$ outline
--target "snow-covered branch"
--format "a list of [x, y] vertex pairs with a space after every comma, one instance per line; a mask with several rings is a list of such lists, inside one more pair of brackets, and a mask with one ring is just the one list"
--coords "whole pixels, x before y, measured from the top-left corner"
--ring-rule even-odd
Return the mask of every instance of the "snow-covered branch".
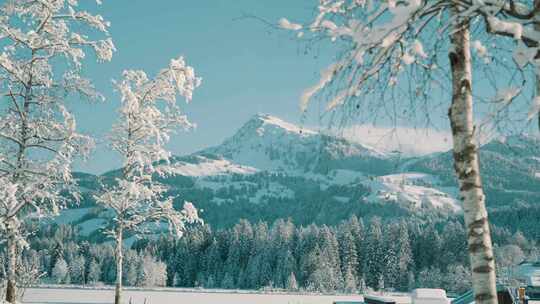
[[[0, 188], [0, 228], [3, 238], [8, 239], [8, 285], [6, 299], [10, 302], [15, 302], [15, 263], [17, 242], [24, 244], [24, 234], [20, 231], [21, 222], [26, 216], [39, 217], [54, 215], [68, 202], [67, 192], [73, 194], [71, 198], [76, 200], [78, 196], [71, 170], [74, 158], [87, 155], [94, 143], [90, 138], [77, 132], [75, 118], [64, 104], [65, 98], [77, 94], [91, 98], [101, 98], [90, 82], [80, 76], [83, 60], [89, 53], [94, 53], [98, 61], [109, 61], [115, 49], [107, 31], [109, 24], [99, 15], [94, 15], [79, 8], [77, 1], [41, 0], [37, 1], [11, 0], [0, 4], [0, 37], [3, 47], [0, 57], [0, 89], [3, 105], [0, 109]], [[69, 15], [69, 18], [55, 18], [61, 15]]]
[[[356, 116], [361, 113], [372, 118], [375, 110], [391, 111], [399, 117], [401, 108], [393, 102], [408, 99], [413, 106], [429, 103], [428, 97], [432, 92], [449, 91], [447, 72], [443, 67], [447, 66], [445, 50], [452, 47], [448, 44], [447, 37], [457, 19], [469, 19], [481, 30], [474, 32], [476, 36], [473, 46], [485, 63], [503, 62], [501, 54], [517, 64], [512, 67], [503, 64], [493, 69], [502, 68], [524, 70], [531, 66], [537, 71], [537, 55], [540, 42], [540, 34], [534, 26], [540, 7], [539, 1], [493, 0], [442, 0], [430, 1], [420, 0], [388, 1], [366, 0], [320, 0], [317, 8], [318, 12], [310, 23], [302, 24], [283, 18], [277, 23], [281, 28], [294, 32], [301, 40], [329, 41], [341, 49], [339, 57], [322, 72], [318, 83], [304, 91], [300, 101], [301, 110], [306, 110], [311, 100], [319, 97], [324, 100], [328, 113], [339, 108], [341, 114]], [[510, 48], [510, 56], [498, 49], [496, 41], [516, 41]], [[525, 92], [525, 82], [508, 78], [508, 82], [523, 86], [519, 93]], [[401, 110], [414, 113], [410, 107]], [[456, 9], [458, 14], [451, 14], [451, 9]], [[491, 100], [492, 96], [485, 99]]]
[[[187, 129], [192, 126], [177, 104], [177, 97], [182, 96], [188, 103], [192, 98], [193, 92], [202, 80], [195, 76], [194, 69], [186, 64], [182, 56], [169, 62], [169, 66], [158, 73], [154, 78], [149, 78], [144, 71], [127, 70], [123, 74], [123, 79], [115, 84], [121, 96], [120, 119], [113, 127], [111, 138], [112, 148], [123, 157], [124, 165], [121, 177], [102, 194], [98, 196], [98, 201], [115, 212], [114, 225], [135, 232], [139, 232], [147, 226], [141, 225], [147, 222], [167, 222], [170, 229], [177, 235], [181, 235], [186, 223], [192, 223], [198, 220], [197, 212], [191, 203], [185, 202], [183, 210], [178, 211], [174, 208], [171, 197], [166, 196], [167, 188], [155, 180], [155, 176], [162, 176], [170, 172], [169, 153], [165, 147], [171, 136], [178, 128]], [[116, 229], [111, 232], [116, 235]]]

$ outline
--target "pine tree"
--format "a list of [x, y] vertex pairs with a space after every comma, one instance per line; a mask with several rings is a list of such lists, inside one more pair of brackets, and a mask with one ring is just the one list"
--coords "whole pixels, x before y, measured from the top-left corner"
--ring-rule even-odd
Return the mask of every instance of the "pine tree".
[[99, 265], [95, 259], [92, 259], [88, 267], [87, 282], [87, 283], [91, 284], [95, 284], [101, 281], [101, 276], [102, 274], [101, 269], [101, 265]]
[[401, 290], [407, 290], [410, 285], [409, 279], [410, 281], [409, 273], [413, 267], [413, 260], [412, 251], [410, 243], [408, 229], [407, 224], [402, 220], [399, 225], [398, 248], [398, 252], [399, 262], [398, 266], [399, 272], [397, 285], [396, 287]]
[[320, 246], [321, 250], [321, 263], [322, 261], [321, 269], [326, 272], [327, 278], [326, 283], [328, 284], [326, 290], [338, 290], [342, 288], [343, 284], [343, 276], [341, 270], [341, 265], [339, 251], [339, 246], [334, 232], [330, 228], [323, 226], [321, 230], [321, 240], [322, 242]]
[[85, 281], [85, 266], [86, 262], [84, 256], [80, 255], [77, 255], [71, 262], [69, 266], [69, 271], [71, 282], [71, 283], [78, 284], [83, 284]]
[[377, 289], [382, 288], [379, 283], [380, 283], [384, 272], [384, 262], [385, 264], [382, 231], [381, 221], [379, 217], [374, 217], [370, 222], [366, 237], [365, 258], [365, 270], [364, 272], [367, 286]]
[[221, 283], [221, 287], [227, 289], [234, 289], [235, 287], [234, 279], [231, 274], [227, 272], [225, 274]]
[[339, 246], [340, 250], [341, 270], [342, 274], [347, 275], [345, 274], [349, 273], [355, 278], [357, 277], [357, 273], [359, 266], [356, 243], [353, 236], [351, 232], [346, 225], [341, 225], [339, 228]]
[[59, 258], [56, 262], [54, 267], [53, 268], [52, 273], [52, 277], [57, 284], [67, 283], [66, 282], [69, 270], [66, 262], [63, 258]]
[[222, 268], [223, 266], [222, 255], [219, 244], [215, 238], [214, 238], [210, 246], [207, 251], [207, 255], [206, 264], [205, 268], [207, 273], [207, 285], [211, 282], [211, 286], [208, 286], [210, 288], [215, 287], [215, 283], [221, 281], [222, 275]]
[[357, 291], [357, 285], [356, 278], [353, 273], [353, 269], [351, 268], [347, 268], [344, 279], [344, 291], [348, 293], [356, 293]]
[[132, 250], [127, 250], [125, 254], [125, 260], [124, 258], [125, 265], [124, 270], [125, 268], [124, 275], [124, 281], [127, 286], [136, 286], [137, 282], [139, 265], [141, 263], [139, 255], [134, 251]]
[[287, 249], [284, 252], [284, 248], [280, 250], [282, 251], [277, 254], [277, 263], [276, 267], [274, 271], [274, 276], [273, 280], [275, 288], [286, 288], [288, 279], [289, 279], [291, 274], [295, 271], [295, 261], [291, 251]]

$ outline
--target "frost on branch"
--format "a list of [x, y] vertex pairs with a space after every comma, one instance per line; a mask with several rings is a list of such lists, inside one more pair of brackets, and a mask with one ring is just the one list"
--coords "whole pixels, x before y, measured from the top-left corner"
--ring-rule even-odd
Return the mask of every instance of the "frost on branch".
[[165, 148], [172, 134], [178, 129], [190, 129], [192, 125], [177, 104], [177, 97], [181, 96], [188, 102], [192, 99], [193, 91], [200, 85], [201, 79], [196, 76], [193, 68], [186, 64], [183, 57], [171, 60], [168, 67], [162, 70], [152, 79], [142, 70], [130, 70], [124, 71], [122, 80], [114, 83], [121, 96], [120, 118], [114, 126], [110, 137], [113, 149], [123, 157], [122, 175], [116, 180], [116, 184], [107, 188], [105, 192], [97, 197], [97, 201], [114, 212], [114, 230], [109, 232], [119, 239], [118, 229], [132, 231], [137, 234], [147, 232], [149, 226], [144, 224], [150, 222], [166, 222], [170, 231], [180, 236], [185, 228], [185, 224], [199, 221], [196, 209], [187, 201], [179, 212], [173, 205], [173, 197], [167, 196], [167, 188], [155, 180], [155, 176], [162, 176], [171, 172], [170, 163], [170, 154]]
[[[305, 43], [319, 43], [327, 41], [338, 50], [334, 62], [322, 71], [318, 83], [306, 90], [300, 98], [300, 106], [303, 111], [307, 110], [310, 100], [319, 97], [326, 105], [326, 111], [340, 110], [342, 116], [363, 116], [368, 119], [381, 110], [392, 111], [394, 116], [401, 112], [414, 114], [419, 111], [411, 111], [411, 105], [421, 105], [427, 109], [429, 104], [434, 102], [430, 92], [440, 92], [448, 89], [448, 50], [453, 49], [447, 37], [456, 20], [471, 20], [477, 30], [472, 32], [473, 40], [471, 46], [484, 64], [497, 64], [504, 69], [518, 68], [519, 77], [512, 77], [496, 79], [501, 84], [493, 84], [496, 90], [501, 86], [506, 87], [516, 85], [525, 88], [525, 69], [530, 66], [529, 72], [536, 73], [539, 60], [535, 60], [539, 51], [540, 34], [534, 27], [534, 17], [540, 14], [531, 1], [457, 1], [448, 0], [434, 1], [412, 0], [397, 1], [379, 0], [320, 0], [314, 19], [306, 24], [297, 24], [284, 18], [278, 21], [281, 28], [297, 32], [302, 29], [310, 29], [305, 32]], [[483, 71], [487, 76], [491, 67], [484, 66]], [[497, 103], [494, 108], [500, 112], [502, 103]], [[511, 67], [508, 62], [513, 59], [516, 65]], [[494, 100], [494, 96], [488, 96], [484, 101]], [[533, 77], [528, 76], [530, 81], [535, 81]]]
[[108, 23], [100, 16], [79, 10], [77, 1], [56, 1], [50, 0], [32, 1], [12, 0], [0, 5], [0, 38], [4, 44], [0, 56], [0, 92], [4, 106], [0, 111], [0, 176], [2, 187], [0, 198], [0, 228], [18, 235], [18, 223], [23, 216], [37, 218], [56, 214], [67, 202], [66, 192], [78, 197], [71, 171], [74, 158], [87, 155], [93, 144], [92, 139], [77, 132], [75, 119], [64, 103], [64, 98], [76, 94], [89, 98], [100, 98], [90, 81], [80, 76], [80, 70], [87, 53], [95, 51], [97, 60], [110, 60], [115, 47], [109, 37], [102, 40], [89, 37], [107, 35]]
[[302, 27], [300, 24], [298, 24], [292, 23], [288, 20], [285, 18], [281, 18], [279, 21], [279, 26], [284, 29], [297, 31], [303, 28]]
[[17, 247], [25, 246], [25, 233], [22, 229], [24, 220], [56, 215], [68, 202], [79, 199], [77, 189], [71, 170], [75, 157], [85, 157], [92, 146], [92, 139], [77, 132], [75, 119], [65, 104], [65, 98], [79, 95], [96, 99], [99, 95], [89, 81], [79, 76], [87, 51], [94, 52], [99, 61], [110, 60], [115, 47], [109, 38], [103, 40], [90, 38], [107, 34], [108, 23], [100, 16], [79, 10], [77, 1], [51, 0], [28, 1], [22, 0], [11, 0], [0, 3], [0, 38], [3, 48], [0, 54], [0, 94], [3, 105], [0, 109], [0, 233], [3, 240], [7, 240], [7, 283], [6, 299], [11, 302], [15, 302], [17, 267]]
[[421, 14], [426, 8], [422, 1], [402, 1], [398, 3], [393, 1], [358, 1], [322, 0], [318, 7], [318, 13], [310, 24], [306, 25], [289, 26], [291, 22], [281, 19], [279, 23], [282, 28], [296, 30], [303, 28], [310, 28], [309, 35], [337, 43], [343, 50], [339, 59], [321, 72], [321, 76], [318, 83], [304, 92], [301, 97], [300, 106], [303, 111], [307, 110], [309, 101], [326, 89], [330, 91], [331, 96], [325, 96], [327, 103], [326, 110], [331, 111], [346, 104], [349, 100], [373, 92], [375, 85], [385, 86], [390, 85], [410, 65], [429, 66], [429, 50], [424, 47], [419, 33], [415, 32], [411, 24], [415, 20], [419, 19]]

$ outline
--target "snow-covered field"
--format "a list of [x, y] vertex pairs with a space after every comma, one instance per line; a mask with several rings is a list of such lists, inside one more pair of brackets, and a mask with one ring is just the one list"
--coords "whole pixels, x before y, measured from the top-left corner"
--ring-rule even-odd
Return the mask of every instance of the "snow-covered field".
[[[163, 304], [176, 303], [211, 304], [251, 304], [255, 303], [260, 304], [331, 304], [335, 301], [362, 301], [362, 297], [353, 295], [349, 296], [337, 295], [313, 295], [291, 294], [270, 294], [242, 292], [191, 291], [179, 289], [166, 288], [161, 290], [126, 290], [124, 293], [124, 299], [125, 303], [137, 304]], [[58, 304], [101, 304], [112, 303], [114, 296], [114, 292], [111, 288], [103, 289], [69, 288], [29, 288], [26, 292], [22, 303], [43, 304], [55, 303]], [[400, 303], [410, 303], [409, 298], [404, 296], [395, 296], [394, 298]]]

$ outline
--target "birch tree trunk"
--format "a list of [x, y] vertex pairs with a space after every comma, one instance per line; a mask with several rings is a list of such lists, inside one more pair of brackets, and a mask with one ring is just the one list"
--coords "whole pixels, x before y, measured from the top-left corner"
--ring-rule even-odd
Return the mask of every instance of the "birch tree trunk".
[[6, 298], [7, 303], [16, 303], [17, 294], [16, 279], [16, 264], [17, 260], [16, 239], [14, 234], [15, 232], [8, 228], [7, 234], [8, 232], [7, 249], [7, 257], [8, 261], [7, 266], [7, 277]]
[[123, 236], [123, 231], [122, 226], [120, 223], [119, 226], [117, 230], [116, 241], [117, 242], [116, 247], [116, 259], [117, 265], [116, 277], [115, 300], [115, 304], [121, 304], [122, 281], [122, 276], [123, 270], [122, 272], [123, 258], [122, 248]]
[[467, 235], [469, 257], [471, 266], [473, 287], [476, 304], [497, 304], [497, 299], [495, 266], [487, 212], [485, 205], [485, 197], [480, 175], [479, 166], [478, 148], [475, 139], [475, 130], [473, 118], [472, 79], [471, 57], [470, 48], [469, 20], [460, 19], [455, 25], [450, 36], [451, 48], [449, 54], [452, 76], [452, 103], [448, 113], [452, 129], [454, 166], [459, 183], [460, 191], [460, 197], [462, 201]]
[[[536, 92], [535, 90], [536, 97], [540, 96], [540, 67], [536, 66], [535, 76], [536, 86]], [[540, 12], [537, 12], [534, 18], [534, 30], [538, 33], [540, 33]], [[540, 5], [540, 0], [534, 0], [534, 7], [539, 7]], [[538, 115], [538, 127], [540, 131], [540, 112]], [[540, 59], [540, 54], [538, 51], [535, 57], [536, 60]]]

